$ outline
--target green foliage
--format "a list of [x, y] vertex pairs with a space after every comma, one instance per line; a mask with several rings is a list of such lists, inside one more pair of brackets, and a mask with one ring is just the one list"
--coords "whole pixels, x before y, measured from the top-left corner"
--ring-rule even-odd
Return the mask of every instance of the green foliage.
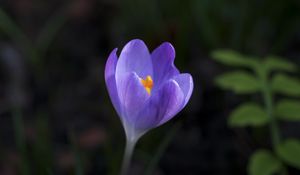
[[240, 127], [247, 126], [260, 126], [266, 124], [269, 120], [269, 119], [265, 111], [258, 105], [254, 103], [247, 103], [245, 104], [244, 104], [235, 109], [231, 114], [229, 120], [229, 125], [232, 126], [236, 126]]
[[19, 174], [24, 175], [30, 175], [31, 173], [31, 171], [29, 163], [28, 153], [24, 131], [25, 131], [22, 112], [19, 107], [15, 107], [13, 110], [13, 120], [15, 136], [14, 135], [15, 139], [16, 145], [18, 152], [20, 155], [21, 166], [20, 167]]
[[49, 128], [49, 121], [46, 112], [42, 111], [40, 111], [36, 120], [36, 127], [37, 133], [35, 142], [33, 146], [34, 146], [34, 157], [36, 168], [35, 166], [35, 171], [39, 174], [48, 174], [48, 173], [53, 167], [53, 154], [51, 138], [51, 132]]
[[241, 94], [250, 93], [254, 93], [260, 90], [260, 84], [258, 80], [252, 75], [244, 71], [236, 71], [234, 72], [226, 73], [216, 78], [216, 83], [221, 87], [228, 90], [232, 90], [236, 93]]
[[285, 162], [289, 165], [294, 167], [300, 169], [300, 141], [293, 139], [288, 139], [276, 147], [276, 151], [279, 157]]
[[293, 96], [300, 96], [300, 82], [298, 79], [290, 77], [284, 74], [277, 74], [273, 77], [271, 87], [272, 85], [272, 89], [275, 93], [279, 93], [284, 95]]
[[282, 100], [277, 104], [275, 109], [275, 113], [277, 117], [283, 120], [292, 121], [300, 121], [300, 101], [294, 100], [289, 100], [285, 99], [287, 100]]
[[290, 121], [300, 121], [300, 101], [287, 99], [279, 101], [275, 107], [273, 107], [273, 95], [280, 94], [295, 97], [300, 97], [300, 81], [287, 75], [282, 73], [278, 73], [272, 76], [272, 73], [277, 71], [293, 72], [297, 70], [296, 65], [288, 62], [282, 58], [274, 56], [268, 56], [262, 62], [239, 54], [237, 52], [220, 50], [212, 53], [213, 58], [219, 62], [229, 66], [236, 66], [252, 70], [255, 74], [253, 75], [241, 70], [224, 74], [217, 77], [216, 80], [216, 84], [222, 88], [228, 90], [232, 90], [238, 94], [248, 94], [257, 92], [261, 92], [264, 102], [265, 107], [264, 109], [255, 103], [247, 103], [240, 106], [233, 111], [230, 116], [228, 122], [231, 127], [260, 126], [265, 124], [269, 124], [273, 147], [276, 151], [278, 158], [273, 155], [270, 151], [264, 150], [259, 150], [251, 156], [248, 168], [248, 173], [251, 175], [273, 175], [276, 173], [281, 173], [286, 174], [286, 170], [281, 160], [287, 164], [300, 169], [300, 142], [296, 140], [291, 139], [283, 143], [281, 143], [280, 131], [277, 123], [279, 119]]
[[35, 63], [37, 58], [36, 52], [37, 52], [33, 45], [33, 44], [30, 40], [24, 33], [16, 23], [10, 18], [11, 17], [4, 12], [0, 6], [0, 32], [2, 32], [7, 36], [11, 38], [11, 40], [21, 47], [24, 51], [32, 63]]
[[53, 41], [57, 35], [57, 34], [62, 28], [66, 23], [68, 18], [66, 14], [68, 6], [63, 6], [62, 8], [52, 15], [49, 19], [45, 24], [38, 35], [35, 45], [38, 49], [41, 56], [44, 56], [46, 51], [50, 48], [49, 47], [53, 42]]
[[285, 60], [283, 60], [285, 59], [280, 57], [274, 56], [269, 56], [265, 59], [264, 63], [263, 63], [268, 71], [280, 71], [278, 70], [292, 72], [297, 70], [297, 67], [293, 64]]
[[10, 16], [5, 13], [2, 9], [1, 7], [0, 10], [0, 31], [4, 33], [8, 36], [10, 36], [13, 41], [20, 44], [23, 44], [28, 47], [28, 44], [30, 44], [29, 40], [27, 37], [14, 22], [10, 17]]
[[[26, 61], [28, 60], [31, 66], [34, 70], [34, 77], [37, 82], [43, 78], [43, 61], [46, 52], [56, 36], [58, 32], [66, 22], [67, 16], [66, 12], [68, 12], [69, 8], [64, 7], [48, 21], [47, 20], [45, 27], [37, 35], [37, 42], [33, 41], [11, 17], [0, 6], [0, 33], [7, 37], [18, 46], [23, 53]], [[37, 134], [32, 145], [33, 150], [29, 152], [24, 133], [24, 126], [21, 107], [15, 107], [13, 113], [15, 135], [15, 139], [18, 152], [20, 155], [20, 166], [18, 174], [27, 175], [32, 174], [33, 168], [32, 170], [31, 165], [35, 165], [34, 172], [37, 174], [54, 174], [50, 171], [53, 167], [53, 154], [51, 140], [51, 135], [48, 126], [48, 120], [46, 116], [39, 117], [36, 124], [36, 128]], [[29, 161], [32, 157], [34, 161]]]
[[248, 174], [251, 175], [272, 175], [281, 171], [283, 165], [282, 164], [270, 151], [266, 150], [257, 150], [251, 157], [248, 166]]
[[43, 58], [49, 47], [52, 43], [58, 32], [68, 20], [66, 12], [68, 11], [68, 6], [63, 6], [63, 8], [59, 10], [47, 21], [45, 25], [38, 34], [37, 41], [31, 41], [30, 39], [15, 22], [10, 16], [6, 14], [6, 13], [0, 6], [0, 32], [2, 32], [18, 45], [19, 45], [30, 62], [35, 68], [38, 75], [40, 72], [40, 68]]
[[252, 67], [254, 66], [259, 62], [253, 58], [247, 57], [246, 57], [242, 55], [237, 52], [230, 50], [217, 50], [212, 53], [212, 58], [221, 63], [226, 65], [233, 66], [248, 67]]

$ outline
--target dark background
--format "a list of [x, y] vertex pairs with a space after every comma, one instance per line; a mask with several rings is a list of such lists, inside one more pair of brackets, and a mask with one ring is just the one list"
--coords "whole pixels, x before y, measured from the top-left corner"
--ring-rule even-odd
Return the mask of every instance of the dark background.
[[[0, 0], [0, 20], [0, 175], [29, 174], [74, 174], [82, 172], [87, 175], [106, 174], [113, 175], [118, 173], [125, 141], [122, 127], [109, 99], [104, 82], [104, 65], [109, 54], [116, 46], [120, 49], [131, 39], [138, 38], [143, 39], [151, 51], [165, 40], [171, 42], [176, 50], [176, 66], [183, 72], [190, 72], [194, 80], [194, 90], [191, 100], [185, 109], [169, 123], [151, 131], [140, 140], [134, 155], [131, 174], [142, 174], [154, 157], [160, 158], [158, 164], [154, 167], [156, 175], [241, 175], [246, 174], [248, 158], [257, 148], [270, 148], [268, 128], [228, 128], [227, 121], [229, 112], [241, 102], [254, 97], [238, 96], [231, 92], [222, 91], [214, 85], [214, 78], [228, 68], [213, 61], [210, 55], [213, 50], [224, 48], [233, 49], [245, 54], [263, 57], [270, 54], [282, 56], [296, 64], [300, 65], [300, 0], [148, 0], [72, 0], [68, 1], [54, 0], [43, 1], [39, 0]], [[283, 135], [299, 137], [299, 124], [282, 124]], [[300, 173], [292, 168], [288, 168], [291, 175]]]

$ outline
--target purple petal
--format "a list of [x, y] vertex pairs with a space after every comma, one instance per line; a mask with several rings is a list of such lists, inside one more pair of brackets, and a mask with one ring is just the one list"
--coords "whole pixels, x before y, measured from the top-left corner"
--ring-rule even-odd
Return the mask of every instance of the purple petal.
[[143, 41], [138, 39], [136, 39], [129, 42], [128, 42], [121, 52], [117, 65], [116, 70], [116, 80], [118, 85], [119, 79], [120, 77], [125, 74], [131, 72], [136, 72], [138, 76], [144, 79], [148, 75], [152, 76], [153, 72], [151, 57], [147, 47]]
[[118, 59], [116, 54], [117, 50], [117, 48], [110, 53], [110, 54], [107, 60], [105, 68], [105, 80], [108, 92], [111, 99], [112, 103], [118, 114], [119, 116], [120, 114], [120, 105], [119, 98], [116, 86], [115, 73], [117, 63], [117, 59]]
[[121, 113], [122, 121], [127, 123], [128, 124], [132, 125], [138, 112], [143, 108], [147, 100], [150, 96], [147, 92], [146, 90], [141, 83], [140, 79], [135, 72], [131, 72], [122, 77], [119, 84], [117, 84], [117, 87], [122, 111]]
[[181, 89], [183, 91], [185, 100], [183, 108], [186, 105], [190, 98], [193, 90], [193, 80], [191, 75], [187, 73], [183, 73], [178, 75], [173, 78], [179, 85], [179, 86]]
[[166, 81], [170, 79], [174, 76], [180, 73], [174, 65], [175, 54], [175, 50], [171, 44], [167, 42], [166, 42], [162, 44], [153, 51], [151, 55], [152, 59], [153, 69], [154, 78], [153, 76], [154, 84], [154, 90], [160, 88], [160, 84], [161, 85]]
[[182, 107], [184, 100], [184, 96], [181, 90], [176, 81], [172, 80], [170, 80], [163, 85], [160, 90], [159, 90], [152, 96], [151, 97], [145, 105], [144, 109], [139, 113], [137, 119], [135, 123], [135, 128], [140, 131], [146, 131], [152, 128], [160, 125], [166, 122], [176, 115], [175, 114], [182, 108]]

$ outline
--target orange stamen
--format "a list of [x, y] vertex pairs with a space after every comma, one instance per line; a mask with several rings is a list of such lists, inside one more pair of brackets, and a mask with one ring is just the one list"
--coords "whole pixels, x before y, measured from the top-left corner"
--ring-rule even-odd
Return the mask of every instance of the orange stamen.
[[145, 79], [141, 79], [141, 82], [145, 89], [148, 93], [150, 96], [151, 92], [151, 91], [153, 87], [153, 81], [151, 77], [151, 76], [148, 75]]

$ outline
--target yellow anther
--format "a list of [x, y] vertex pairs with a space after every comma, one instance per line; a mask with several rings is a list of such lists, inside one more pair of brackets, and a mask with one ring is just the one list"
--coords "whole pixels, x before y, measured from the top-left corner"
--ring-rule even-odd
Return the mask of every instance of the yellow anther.
[[151, 92], [153, 85], [153, 81], [151, 77], [151, 76], [148, 75], [145, 79], [141, 79], [141, 82], [144, 87], [150, 96]]

